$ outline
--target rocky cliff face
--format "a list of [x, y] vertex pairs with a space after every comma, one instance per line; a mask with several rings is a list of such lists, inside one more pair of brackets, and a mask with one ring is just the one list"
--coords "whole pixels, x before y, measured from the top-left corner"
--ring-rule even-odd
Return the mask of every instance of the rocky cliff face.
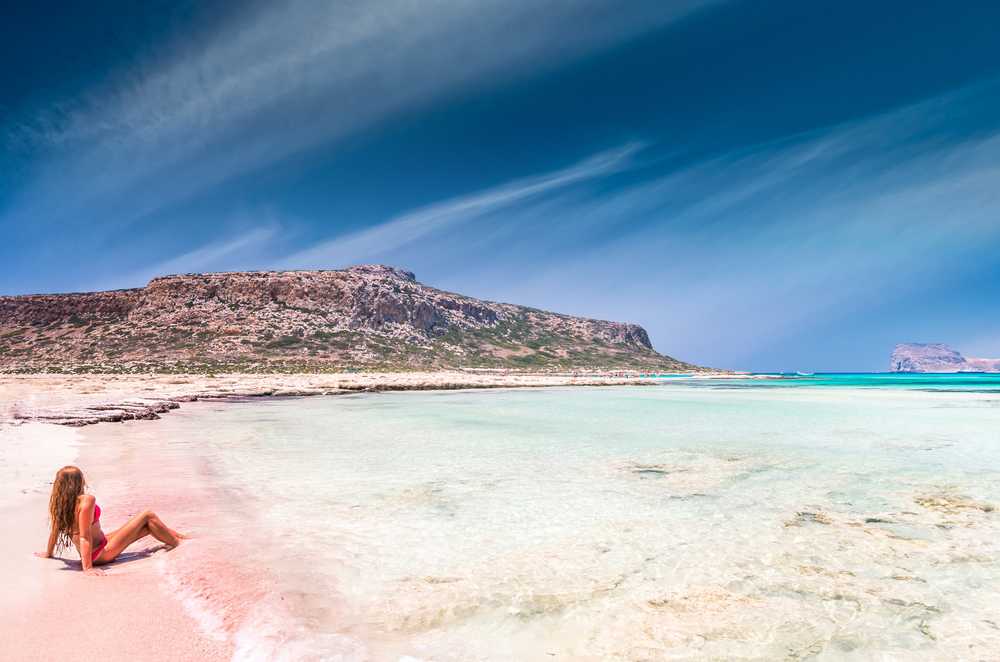
[[178, 275], [153, 279], [145, 288], [91, 293], [0, 297], [0, 371], [83, 370], [330, 370], [357, 367], [388, 369], [466, 367], [692, 370], [697, 368], [654, 352], [645, 330], [636, 325], [579, 318], [508, 304], [488, 302], [441, 291], [418, 283], [412, 273], [379, 265], [364, 265], [336, 271], [246, 272]]
[[945, 344], [937, 343], [903, 343], [896, 346], [890, 359], [890, 371], [899, 372], [951, 373], [958, 372], [1000, 372], [1000, 359], [991, 359], [964, 357], [961, 353]]

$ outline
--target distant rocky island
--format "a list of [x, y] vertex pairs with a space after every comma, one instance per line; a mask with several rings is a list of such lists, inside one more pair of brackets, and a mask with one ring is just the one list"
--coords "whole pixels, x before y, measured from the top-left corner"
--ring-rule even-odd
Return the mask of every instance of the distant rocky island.
[[468, 368], [681, 371], [703, 370], [654, 351], [646, 331], [639, 325], [574, 317], [511, 304], [490, 302], [438, 290], [417, 282], [413, 273], [381, 265], [362, 265], [341, 270], [186, 274], [155, 278], [142, 288], [86, 293], [0, 296], [0, 372], [267, 372], [320, 372], [359, 369], [387, 370]]
[[904, 343], [896, 345], [890, 360], [890, 371], [895, 372], [954, 373], [958, 372], [1000, 372], [1000, 359], [966, 357], [956, 350], [945, 344], [939, 343]]

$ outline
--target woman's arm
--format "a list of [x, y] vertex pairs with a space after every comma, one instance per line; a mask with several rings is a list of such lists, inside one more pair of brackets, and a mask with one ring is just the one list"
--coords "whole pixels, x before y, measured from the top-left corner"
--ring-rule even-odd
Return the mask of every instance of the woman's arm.
[[81, 558], [82, 568], [84, 572], [89, 572], [93, 569], [92, 564], [92, 549], [91, 530], [93, 522], [95, 499], [92, 495], [83, 495], [81, 498], [80, 509], [78, 517], [79, 543], [79, 550]]
[[45, 552], [35, 552], [36, 555], [42, 558], [50, 558], [53, 556], [55, 545], [57, 541], [57, 532], [54, 522], [51, 527]]

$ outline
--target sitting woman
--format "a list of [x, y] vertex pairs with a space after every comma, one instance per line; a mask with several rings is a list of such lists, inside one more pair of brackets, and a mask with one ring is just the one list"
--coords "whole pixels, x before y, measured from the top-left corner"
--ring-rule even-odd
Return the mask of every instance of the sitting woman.
[[71, 542], [80, 554], [83, 571], [89, 574], [103, 574], [96, 566], [111, 562], [131, 544], [149, 535], [171, 547], [176, 547], [185, 536], [169, 528], [151, 511], [147, 510], [135, 516], [124, 525], [105, 536], [100, 524], [101, 511], [93, 496], [85, 493], [86, 484], [82, 471], [74, 466], [65, 466], [57, 472], [53, 485], [49, 506], [51, 528], [46, 551], [35, 555], [50, 559], [57, 547], [68, 547]]

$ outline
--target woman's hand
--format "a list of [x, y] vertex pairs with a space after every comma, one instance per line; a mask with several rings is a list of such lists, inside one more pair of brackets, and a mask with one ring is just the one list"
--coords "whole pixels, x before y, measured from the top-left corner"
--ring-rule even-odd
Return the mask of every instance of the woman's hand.
[[45, 553], [35, 552], [35, 555], [42, 558], [52, 558], [57, 540], [58, 533], [54, 521], [50, 527], [50, 532], [46, 547]]
[[88, 576], [104, 576], [106, 573], [102, 570], [98, 568], [92, 567], [91, 568], [84, 570], [84, 574]]

